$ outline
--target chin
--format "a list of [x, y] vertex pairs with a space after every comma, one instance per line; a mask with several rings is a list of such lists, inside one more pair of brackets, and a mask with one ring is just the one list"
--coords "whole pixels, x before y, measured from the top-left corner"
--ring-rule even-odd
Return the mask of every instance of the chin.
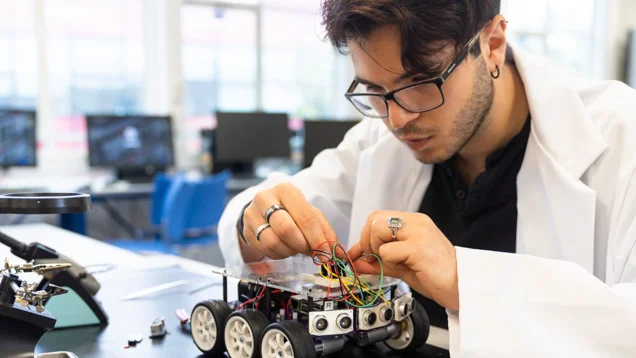
[[431, 164], [429, 165], [439, 164], [448, 161], [452, 157], [452, 153], [450, 156], [446, 151], [428, 150], [424, 150], [417, 152], [413, 152], [417, 160], [424, 164]]

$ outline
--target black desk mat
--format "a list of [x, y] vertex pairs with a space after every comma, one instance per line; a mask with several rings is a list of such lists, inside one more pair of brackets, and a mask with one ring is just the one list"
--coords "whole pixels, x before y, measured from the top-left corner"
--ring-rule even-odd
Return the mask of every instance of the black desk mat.
[[[131, 271], [118, 270], [96, 275], [103, 287], [98, 294], [111, 321], [107, 327], [88, 327], [63, 329], [50, 332], [41, 339], [36, 349], [36, 353], [59, 351], [71, 351], [81, 358], [106, 357], [203, 357], [194, 344], [190, 335], [181, 331], [175, 312], [178, 308], [184, 308], [189, 314], [196, 303], [205, 299], [222, 298], [222, 289], [220, 276], [218, 279], [192, 274], [179, 267]], [[362, 349], [350, 344], [342, 351], [327, 357], [401, 357], [383, 344], [379, 344], [375, 347]], [[174, 282], [180, 280], [189, 280], [188, 284], [142, 298], [123, 301], [123, 297], [140, 290], [158, 285]], [[164, 317], [169, 334], [159, 340], [149, 339], [151, 321], [157, 317]], [[445, 358], [450, 356], [446, 350], [427, 345], [418, 352], [417, 357], [434, 357]], [[126, 348], [128, 337], [132, 334], [143, 335], [143, 341], [134, 347]], [[234, 289], [231, 284], [228, 291], [230, 299]], [[204, 289], [200, 288], [211, 284], [215, 284]]]

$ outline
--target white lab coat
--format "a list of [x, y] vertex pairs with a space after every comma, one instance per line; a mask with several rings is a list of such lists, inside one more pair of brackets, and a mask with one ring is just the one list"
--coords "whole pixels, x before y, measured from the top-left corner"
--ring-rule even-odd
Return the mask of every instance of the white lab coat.
[[[532, 116], [532, 126], [525, 156], [518, 178], [517, 255], [461, 248], [457, 248], [460, 312], [449, 312], [449, 331], [452, 357], [636, 357], [636, 204], [636, 92], [621, 83], [591, 81], [546, 59], [534, 56], [515, 47], [512, 54], [525, 85]], [[375, 210], [417, 211], [432, 176], [432, 166], [419, 163], [407, 147], [398, 141], [379, 120], [366, 119], [350, 131], [337, 149], [326, 151], [317, 156], [312, 166], [292, 177], [272, 176], [259, 187], [248, 189], [230, 202], [219, 224], [220, 245], [228, 265], [241, 264], [235, 226], [241, 207], [252, 198], [256, 191], [282, 181], [289, 181], [301, 189], [311, 203], [323, 211], [343, 243], [349, 247], [358, 242], [361, 229], [369, 213]]]

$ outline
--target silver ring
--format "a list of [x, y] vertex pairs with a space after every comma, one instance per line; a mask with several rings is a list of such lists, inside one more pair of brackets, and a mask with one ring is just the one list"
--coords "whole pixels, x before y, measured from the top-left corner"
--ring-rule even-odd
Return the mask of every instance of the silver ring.
[[265, 213], [265, 218], [268, 223], [269, 223], [270, 218], [273, 213], [279, 210], [286, 210], [284, 207], [278, 204], [275, 204], [268, 208], [266, 212]]
[[388, 227], [391, 231], [391, 235], [393, 240], [396, 240], [397, 235], [397, 231], [403, 226], [403, 219], [396, 217], [390, 217], [387, 222]]
[[257, 241], [260, 241], [260, 234], [266, 229], [270, 227], [270, 225], [269, 223], [265, 223], [260, 226], [255, 230], [255, 234]]

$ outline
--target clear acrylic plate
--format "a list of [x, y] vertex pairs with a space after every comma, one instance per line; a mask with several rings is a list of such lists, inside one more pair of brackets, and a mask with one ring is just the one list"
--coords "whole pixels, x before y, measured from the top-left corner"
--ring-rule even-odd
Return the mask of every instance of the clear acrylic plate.
[[[218, 274], [237, 279], [281, 290], [316, 299], [322, 299], [327, 297], [327, 287], [311, 282], [311, 276], [315, 276], [319, 271], [320, 267], [316, 265], [310, 257], [300, 255], [283, 260], [273, 261], [264, 261], [232, 267], [220, 268], [213, 271]], [[378, 289], [380, 285], [380, 275], [361, 275], [371, 289]], [[382, 288], [387, 289], [400, 284], [401, 280], [384, 276], [382, 280]], [[336, 287], [332, 287], [329, 291], [329, 297], [335, 297], [343, 295], [340, 286]]]

